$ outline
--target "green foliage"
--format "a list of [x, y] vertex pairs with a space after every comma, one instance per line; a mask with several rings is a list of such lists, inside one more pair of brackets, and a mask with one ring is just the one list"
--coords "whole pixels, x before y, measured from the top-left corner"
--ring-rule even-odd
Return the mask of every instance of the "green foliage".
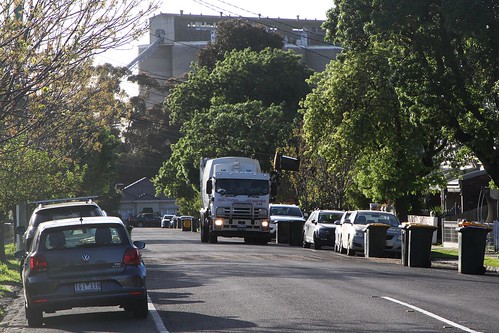
[[86, 168], [75, 165], [69, 160], [65, 158], [61, 158], [57, 151], [46, 151], [26, 146], [22, 136], [9, 141], [4, 147], [8, 154], [1, 157], [2, 168], [0, 168], [0, 210], [7, 211], [16, 204], [22, 202], [51, 198], [62, 195], [74, 196], [76, 189], [80, 188], [83, 182], [83, 178]]
[[[480, 161], [495, 183], [499, 183], [499, 153], [497, 149], [499, 120], [497, 83], [499, 79], [499, 42], [497, 38], [499, 31], [499, 17], [497, 5], [494, 1], [475, 2], [459, 1], [428, 1], [424, 4], [406, 0], [378, 1], [350, 1], [338, 0], [334, 11], [329, 11], [331, 37], [353, 53], [360, 54], [371, 48], [377, 52], [384, 52], [390, 67], [390, 80], [394, 86], [398, 101], [402, 108], [410, 112], [411, 122], [429, 127], [423, 134], [435, 136], [447, 145], [440, 152], [444, 161], [459, 157], [453, 151], [462, 147], [470, 150]], [[430, 127], [441, 130], [434, 134]], [[460, 163], [469, 162], [461, 159]]]
[[72, 0], [61, 0], [56, 3], [52, 0], [24, 1], [7, 0], [0, 3], [0, 82], [0, 110], [2, 110], [2, 121], [0, 125], [0, 155], [5, 154], [4, 143], [16, 138], [20, 132], [29, 136], [26, 144], [35, 145], [56, 140], [55, 137], [69, 127], [74, 130], [63, 133], [64, 139], [77, 137], [79, 131], [68, 126], [68, 120], [85, 115], [89, 101], [98, 101], [97, 96], [81, 94], [82, 90], [88, 90], [88, 78], [92, 75], [90, 68], [93, 56], [105, 50], [126, 44], [141, 34], [146, 29], [141, 20], [156, 9], [154, 4], [139, 12], [134, 8], [142, 1], [130, 0], [109, 2], [104, 0], [87, 2]]
[[201, 67], [207, 67], [210, 71], [214, 68], [217, 61], [223, 60], [228, 52], [236, 51], [240, 51], [248, 48], [257, 52], [261, 51], [268, 47], [270, 48], [281, 49], [284, 45], [282, 37], [275, 33], [268, 31], [268, 27], [257, 24], [253, 24], [245, 20], [239, 19], [229, 19], [218, 23], [216, 34], [216, 38], [214, 43], [210, 43], [198, 53], [198, 65]]
[[[435, 145], [434, 141], [426, 142], [424, 137], [420, 134], [424, 129], [411, 124], [410, 119], [398, 103], [394, 88], [390, 83], [389, 65], [384, 55], [365, 52], [360, 56], [353, 52], [344, 55], [345, 61], [330, 64], [325, 72], [315, 75], [311, 81], [316, 87], [307, 97], [304, 103], [304, 137], [310, 147], [310, 154], [316, 154], [324, 159], [331, 175], [347, 181], [337, 184], [344, 197], [341, 204], [358, 202], [352, 195], [350, 199], [346, 196], [359, 191], [366, 197], [379, 202], [395, 202], [401, 197], [424, 190], [428, 184], [420, 180], [437, 166], [433, 164], [426, 166], [422, 159], [433, 151], [427, 151], [425, 147]], [[356, 189], [350, 188], [355, 185]]]
[[432, 185], [442, 184], [444, 180], [439, 168], [441, 163], [452, 161], [452, 166], [457, 167], [470, 162], [470, 152], [479, 159], [496, 184], [499, 179], [499, 155], [497, 150], [499, 117], [496, 85], [499, 79], [498, 64], [498, 39], [493, 37], [498, 33], [498, 13], [490, 1], [464, 5], [463, 1], [430, 1], [425, 3], [403, 0], [379, 1], [349, 0], [335, 0], [335, 7], [328, 12], [328, 20], [325, 24], [329, 39], [343, 46], [344, 50], [337, 63], [331, 64], [325, 73], [316, 75], [313, 82], [317, 88], [306, 98], [304, 124], [305, 138], [310, 146], [315, 146], [329, 165], [336, 165], [344, 161], [352, 161], [349, 173], [358, 189], [369, 199], [395, 202], [399, 212], [406, 213], [413, 195], [424, 192]]
[[291, 136], [293, 123], [297, 117], [298, 101], [310, 90], [306, 81], [312, 71], [299, 62], [299, 58], [296, 54], [279, 50], [266, 49], [260, 52], [246, 50], [227, 53], [225, 59], [216, 63], [212, 71], [197, 66], [193, 67], [186, 81], [174, 87], [166, 99], [165, 104], [171, 112], [172, 123], [181, 126], [180, 131], [184, 136], [172, 146], [172, 155], [163, 165], [153, 181], [158, 191], [189, 203], [189, 207], [181, 207], [182, 211], [199, 207], [199, 161], [201, 157], [215, 157], [231, 155], [244, 156], [253, 156], [261, 161], [263, 170], [270, 170], [272, 158], [277, 147], [282, 146]]
[[6, 290], [5, 284], [20, 283], [19, 266], [19, 261], [14, 258], [15, 244], [9, 244], [5, 246], [5, 251], [7, 259], [7, 263], [0, 263], [0, 296], [2, 296], [2, 292]]

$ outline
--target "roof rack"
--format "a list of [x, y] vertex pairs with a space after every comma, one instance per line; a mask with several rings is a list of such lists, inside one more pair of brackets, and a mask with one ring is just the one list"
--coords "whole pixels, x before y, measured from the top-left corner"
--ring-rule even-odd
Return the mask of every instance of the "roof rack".
[[99, 196], [96, 195], [94, 196], [77, 197], [69, 198], [53, 199], [47, 200], [33, 201], [27, 202], [30, 204], [37, 204], [40, 206], [45, 204], [62, 202], [79, 201], [86, 201], [90, 203], [91, 202]]

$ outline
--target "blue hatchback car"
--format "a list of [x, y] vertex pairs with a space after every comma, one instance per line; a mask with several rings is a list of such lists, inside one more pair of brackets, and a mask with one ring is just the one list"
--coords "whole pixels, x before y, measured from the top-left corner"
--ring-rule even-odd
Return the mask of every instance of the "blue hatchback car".
[[146, 318], [148, 314], [148, 307], [146, 281], [146, 268], [142, 260], [139, 250], [145, 248], [145, 243], [137, 241], [132, 242], [123, 222], [118, 217], [82, 217], [46, 222], [39, 225], [34, 235], [30, 249], [23, 256], [24, 261], [22, 276], [24, 289], [26, 318], [31, 328], [43, 325], [43, 313], [78, 307], [111, 306], [119, 306], [132, 313], [135, 318]]

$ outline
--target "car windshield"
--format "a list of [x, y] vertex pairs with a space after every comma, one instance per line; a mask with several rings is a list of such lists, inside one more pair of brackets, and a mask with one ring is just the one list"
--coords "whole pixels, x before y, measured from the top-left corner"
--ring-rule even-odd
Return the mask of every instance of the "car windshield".
[[324, 223], [326, 224], [331, 223], [331, 224], [338, 220], [340, 220], [343, 214], [341, 213], [320, 213], [319, 216], [318, 222], [320, 223]]
[[267, 195], [269, 192], [269, 182], [266, 180], [259, 180], [237, 179], [216, 179], [215, 186], [215, 191], [220, 194], [227, 195]]
[[303, 216], [300, 208], [298, 207], [272, 207], [270, 211], [270, 215], [292, 216], [302, 217]]
[[395, 215], [390, 214], [373, 212], [372, 213], [368, 212], [370, 213], [362, 213], [357, 215], [355, 219], [354, 224], [362, 224], [379, 223], [386, 224], [393, 227], [398, 227], [400, 223]]
[[59, 207], [44, 209], [37, 211], [32, 222], [33, 227], [37, 227], [40, 223], [48, 221], [70, 218], [87, 217], [100, 216], [104, 215], [103, 211], [98, 207], [93, 205], [74, 205], [76, 206]]
[[85, 227], [77, 226], [62, 229], [60, 228], [48, 229], [42, 234], [40, 239], [41, 249], [47, 250], [60, 249], [66, 249], [84, 247], [109, 246], [118, 245], [122, 245], [126, 243], [126, 236], [122, 227], [115, 225], [111, 225], [109, 226], [83, 226]]

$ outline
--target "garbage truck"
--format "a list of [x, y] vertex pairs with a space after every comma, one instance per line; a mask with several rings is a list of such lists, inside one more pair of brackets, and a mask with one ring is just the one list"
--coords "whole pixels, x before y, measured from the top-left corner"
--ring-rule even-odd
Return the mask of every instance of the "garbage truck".
[[200, 189], [202, 201], [202, 207], [200, 211], [200, 228], [201, 242], [217, 243], [218, 237], [233, 237], [244, 238], [245, 243], [260, 244], [265, 244], [270, 241], [269, 220], [270, 174], [261, 172], [259, 160], [247, 157], [230, 156], [215, 158], [200, 158]]

